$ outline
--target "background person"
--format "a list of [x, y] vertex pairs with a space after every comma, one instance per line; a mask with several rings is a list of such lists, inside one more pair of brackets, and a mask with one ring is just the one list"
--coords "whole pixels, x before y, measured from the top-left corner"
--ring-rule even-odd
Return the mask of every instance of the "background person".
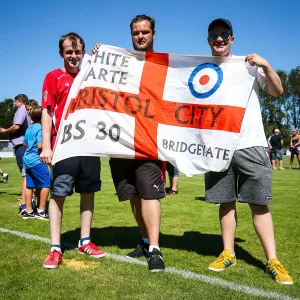
[[276, 157], [278, 157], [279, 163], [279, 169], [281, 170], [285, 170], [283, 167], [283, 156], [282, 152], [283, 140], [281, 134], [280, 136], [280, 131], [279, 129], [275, 129], [274, 131], [274, 135], [272, 135], [269, 142], [268, 143], [270, 148], [272, 152], [272, 162], [273, 170], [277, 170], [276, 165]]
[[179, 177], [179, 173], [178, 169], [173, 166], [170, 162], [167, 162], [166, 169], [168, 173], [169, 176], [170, 188], [167, 193], [169, 195], [179, 194], [178, 193], [178, 187]]
[[294, 156], [296, 156], [298, 160], [299, 166], [299, 170], [300, 168], [300, 136], [296, 129], [295, 128], [292, 132], [291, 138], [290, 141], [290, 150], [291, 154], [290, 159], [290, 169], [292, 169], [293, 162], [294, 160]]
[[8, 180], [8, 174], [2, 171], [2, 169], [0, 169], [0, 174], [2, 177], [4, 183], [6, 183]]
[[[32, 219], [49, 220], [48, 213], [47, 215], [46, 208], [47, 200], [49, 192], [50, 184], [50, 173], [48, 169], [48, 166], [40, 161], [40, 153], [42, 146], [42, 137], [41, 124], [42, 108], [36, 107], [31, 109], [31, 115], [32, 125], [27, 129], [24, 140], [24, 146], [26, 150], [24, 156], [23, 161], [24, 167], [26, 171], [26, 191], [25, 193], [26, 209], [25, 213], [23, 215], [23, 219]], [[32, 202], [33, 190], [34, 188], [38, 189], [38, 207], [35, 213], [32, 206]]]
[[[266, 149], [267, 145], [264, 132], [258, 96], [259, 85], [269, 94], [273, 96], [280, 96], [283, 91], [282, 85], [278, 75], [267, 61], [256, 54], [249, 54], [245, 59], [250, 65], [258, 67], [258, 76], [250, 96], [243, 120], [237, 147], [228, 170], [221, 172], [210, 172], [205, 174], [206, 201], [213, 203], [220, 203], [219, 214], [224, 250], [216, 260], [209, 265], [209, 270], [218, 272], [226, 269], [236, 264], [234, 241], [237, 223], [236, 200], [249, 204], [252, 214], [253, 225], [263, 247], [267, 260], [266, 273], [276, 281], [282, 284], [293, 284], [292, 278], [277, 258], [272, 217], [267, 205], [271, 203], [272, 169]], [[231, 47], [235, 39], [230, 21], [220, 18], [211, 22], [208, 28], [208, 36], [207, 40], [213, 56], [224, 57], [231, 57]]]
[[20, 215], [24, 213], [26, 208], [25, 201], [26, 179], [26, 174], [23, 168], [23, 158], [25, 151], [25, 149], [23, 145], [25, 132], [30, 124], [31, 124], [31, 120], [26, 110], [25, 105], [29, 98], [24, 94], [19, 94], [14, 99], [17, 110], [14, 116], [13, 121], [13, 125], [6, 129], [2, 128], [0, 129], [0, 133], [6, 134], [7, 133], [9, 134], [10, 144], [13, 148], [15, 153], [16, 160], [22, 177], [22, 192], [20, 201], [19, 212]]

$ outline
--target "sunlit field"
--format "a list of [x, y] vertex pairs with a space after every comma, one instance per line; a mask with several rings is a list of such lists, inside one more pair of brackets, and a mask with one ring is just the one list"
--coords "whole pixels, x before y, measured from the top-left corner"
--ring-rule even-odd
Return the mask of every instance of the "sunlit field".
[[[236, 246], [237, 265], [223, 272], [215, 273], [208, 270], [208, 265], [223, 251], [218, 216], [218, 206], [207, 204], [204, 200], [204, 175], [188, 178], [180, 175], [178, 195], [171, 195], [162, 200], [162, 216], [160, 244], [167, 269], [160, 273], [149, 273], [145, 259], [130, 261], [123, 259], [139, 242], [140, 237], [128, 202], [119, 203], [113, 187], [107, 159], [102, 157], [102, 191], [96, 194], [92, 236], [92, 240], [107, 253], [107, 258], [95, 259], [78, 254], [76, 248], [80, 234], [79, 197], [75, 194], [66, 200], [64, 211], [62, 236], [64, 255], [64, 263], [55, 270], [45, 270], [42, 265], [50, 248], [47, 240], [34, 240], [31, 235], [49, 239], [49, 222], [38, 220], [24, 220], [18, 214], [18, 196], [20, 192], [21, 179], [14, 158], [1, 159], [0, 168], [10, 175], [6, 185], [0, 178], [0, 236], [1, 240], [0, 257], [0, 299], [261, 299], [300, 298], [300, 255], [298, 251], [300, 244], [300, 171], [294, 162], [295, 169], [283, 171], [273, 171], [273, 203], [270, 207], [274, 223], [278, 256], [294, 279], [294, 286], [283, 286], [276, 283], [264, 274], [265, 259], [263, 250], [252, 226], [250, 209], [247, 204], [237, 204], [238, 224], [236, 235]], [[285, 157], [284, 167], [289, 168], [288, 157]], [[18, 233], [31, 234], [26, 236]]]

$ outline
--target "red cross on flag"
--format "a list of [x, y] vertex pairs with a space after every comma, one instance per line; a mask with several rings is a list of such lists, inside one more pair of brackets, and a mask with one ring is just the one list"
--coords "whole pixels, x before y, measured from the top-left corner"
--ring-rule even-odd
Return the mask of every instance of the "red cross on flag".
[[169, 161], [183, 173], [189, 176], [210, 171], [222, 171], [228, 167], [236, 147], [243, 118], [253, 87], [257, 72], [257, 68], [245, 63], [242, 57], [231, 57], [227, 58], [138, 52], [106, 45], [102, 45], [94, 56], [84, 56], [81, 70], [74, 82], [70, 91], [59, 130], [54, 152], [53, 163], [73, 156], [106, 156], [133, 159], [149, 159]]

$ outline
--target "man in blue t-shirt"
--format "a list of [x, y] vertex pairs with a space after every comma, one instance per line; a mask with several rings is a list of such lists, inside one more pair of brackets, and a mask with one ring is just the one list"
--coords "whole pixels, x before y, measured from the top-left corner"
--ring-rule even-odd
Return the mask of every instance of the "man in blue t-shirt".
[[280, 134], [280, 130], [275, 128], [274, 135], [271, 136], [270, 141], [268, 141], [269, 147], [271, 149], [272, 153], [272, 162], [273, 170], [276, 170], [276, 156], [278, 157], [279, 161], [279, 169], [282, 170], [286, 170], [283, 168], [283, 164], [282, 151], [281, 151], [283, 144], [283, 140], [281, 135]]
[[[42, 107], [37, 107], [32, 109], [31, 114], [32, 124], [26, 132], [24, 140], [24, 146], [26, 149], [23, 159], [23, 165], [26, 171], [26, 190], [25, 194], [26, 210], [23, 215], [23, 219], [30, 219], [37, 218], [43, 220], [49, 220], [48, 214], [45, 212], [46, 208], [47, 200], [49, 192], [50, 184], [50, 173], [46, 164], [42, 163], [40, 160], [40, 154], [42, 146], [42, 137], [41, 124]], [[34, 213], [31, 202], [34, 188], [38, 189], [39, 207], [36, 213]]]

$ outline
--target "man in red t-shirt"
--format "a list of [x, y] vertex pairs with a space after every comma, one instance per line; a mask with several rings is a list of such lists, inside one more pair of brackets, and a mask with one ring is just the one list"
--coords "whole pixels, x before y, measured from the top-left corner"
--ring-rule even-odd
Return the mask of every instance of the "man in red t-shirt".
[[[78, 252], [87, 254], [96, 258], [105, 256], [103, 251], [92, 243], [90, 239], [90, 234], [92, 218], [94, 206], [94, 193], [100, 190], [101, 185], [100, 176], [100, 161], [99, 157], [72, 157], [54, 164], [52, 171], [52, 177], [51, 197], [49, 205], [51, 244], [50, 254], [44, 262], [44, 268], [56, 268], [62, 260], [61, 243], [61, 232], [62, 214], [65, 197], [72, 194], [75, 186], [75, 192], [80, 193], [81, 199], [80, 207], [81, 213], [81, 238], [78, 244]], [[66, 103], [67, 97], [74, 79], [79, 72], [79, 67], [85, 53], [85, 44], [82, 38], [77, 34], [71, 32], [61, 37], [59, 43], [59, 53], [64, 61], [64, 67], [55, 70], [47, 74], [44, 81], [42, 97], [42, 105], [43, 109], [42, 120], [42, 132], [43, 138], [42, 151], [40, 158], [44, 163], [51, 164], [53, 152], [52, 150], [55, 143], [56, 137], [64, 108]]]

